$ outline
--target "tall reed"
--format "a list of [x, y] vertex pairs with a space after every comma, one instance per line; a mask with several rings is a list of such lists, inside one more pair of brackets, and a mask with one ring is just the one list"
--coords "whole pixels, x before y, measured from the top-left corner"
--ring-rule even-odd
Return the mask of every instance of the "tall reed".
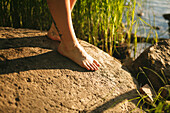
[[38, 29], [43, 30], [48, 29], [51, 23], [51, 18], [46, 1], [47, 0], [0, 0], [0, 26], [8, 26], [18, 28], [25, 28]]
[[[136, 0], [77, 0], [77, 2], [72, 12], [72, 16], [73, 22], [77, 37], [81, 39], [85, 40], [92, 44], [99, 47], [107, 52], [111, 55], [115, 52], [116, 52], [116, 46], [120, 45], [123, 43], [128, 43], [130, 46], [131, 34], [134, 28], [135, 28], [135, 41], [136, 39], [137, 27], [138, 26], [134, 27], [137, 22], [136, 23], [135, 16]], [[48, 9], [48, 8], [47, 4], [45, 0], [0, 0], [0, 26], [11, 26], [17, 28], [27, 28], [44, 30], [48, 30], [51, 24], [51, 15]], [[124, 18], [125, 24], [122, 21]], [[137, 44], [136, 40], [134, 44]]]
[[131, 35], [132, 29], [134, 22], [134, 15], [136, 3], [136, 0], [131, 0], [128, 4], [130, 5], [126, 6], [125, 7], [125, 3], [127, 3], [127, 0], [93, 0], [89, 1], [79, 0], [74, 9], [72, 14], [73, 18], [73, 21], [76, 33], [79, 38], [86, 39], [91, 43], [95, 45], [100, 47], [111, 55], [112, 55], [115, 49], [116, 49], [116, 45], [119, 44], [123, 43], [125, 40], [124, 30], [124, 26], [122, 22], [123, 16], [126, 16], [127, 24], [127, 30], [129, 41]]

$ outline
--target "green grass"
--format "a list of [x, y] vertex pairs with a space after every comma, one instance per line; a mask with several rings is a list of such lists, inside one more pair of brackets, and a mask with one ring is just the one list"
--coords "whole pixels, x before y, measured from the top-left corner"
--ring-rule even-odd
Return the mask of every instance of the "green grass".
[[[170, 98], [170, 94], [170, 88], [169, 90], [166, 86], [165, 88], [165, 85], [169, 85], [168, 84], [167, 80], [164, 74], [163, 73], [162, 71], [162, 76], [157, 73], [153, 70], [146, 67], [144, 67], [142, 68], [144, 69], [140, 68], [140, 71], [138, 75], [137, 76], [137, 80], [140, 73], [143, 73], [140, 75], [144, 75], [147, 79], [149, 83], [149, 84], [154, 92], [154, 94], [153, 101], [151, 101], [147, 99], [149, 97], [146, 95], [142, 95], [137, 89], [137, 91], [139, 95], [140, 96], [134, 99], [139, 99], [138, 104], [137, 102], [137, 107], [139, 107], [147, 112], [152, 113], [152, 112], [157, 113], [169, 113], [170, 111], [170, 101], [166, 99]], [[144, 71], [142, 70], [145, 69], [146, 69], [152, 72], [159, 77], [159, 78], [164, 84], [164, 87], [160, 87], [158, 91], [156, 92], [154, 88], [154, 87]], [[168, 95], [164, 97], [162, 95], [163, 90], [166, 90], [169, 94], [169, 95]], [[143, 107], [143, 105], [146, 105], [146, 107]], [[132, 100], [134, 100], [133, 98]]]
[[113, 54], [114, 50], [116, 50], [116, 45], [118, 45], [125, 42], [125, 37], [124, 26], [122, 22], [123, 16], [127, 16], [126, 17], [128, 24], [127, 29], [129, 36], [128, 38], [130, 39], [133, 23], [134, 25], [134, 16], [135, 10], [136, 0], [131, 0], [132, 4], [132, 6], [130, 2], [128, 6], [123, 5], [128, 1], [124, 0], [94, 0], [86, 2], [83, 0], [79, 0], [74, 9], [72, 14], [73, 20], [74, 25], [76, 33], [79, 38], [88, 40], [90, 43], [95, 45], [101, 48], [107, 52], [111, 55]]

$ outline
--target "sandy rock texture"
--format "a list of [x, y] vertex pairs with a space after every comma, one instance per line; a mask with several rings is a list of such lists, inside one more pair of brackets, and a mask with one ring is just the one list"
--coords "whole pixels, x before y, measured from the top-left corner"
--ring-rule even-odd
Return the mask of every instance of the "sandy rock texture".
[[142, 111], [135, 106], [135, 101], [127, 101], [135, 97], [136, 97], [136, 90], [137, 84], [131, 75], [121, 64], [121, 63], [101, 50], [86, 42], [80, 40], [80, 43], [90, 55], [97, 59], [101, 64], [101, 68], [97, 71], [88, 71], [80, 67], [72, 61], [61, 55], [56, 51], [59, 42], [50, 40], [46, 36], [46, 32], [42, 32], [37, 30], [21, 29], [17, 29], [5, 27], [0, 27], [0, 112], [3, 113], [21, 112], [24, 113], [46, 113], [44, 112], [53, 113], [98, 113], [102, 112], [111, 113], [124, 113], [132, 111], [137, 112]]
[[[154, 88], [157, 90], [161, 87], [164, 86], [164, 82], [157, 76], [160, 75], [163, 80], [164, 80], [166, 84], [170, 84], [170, 39], [169, 39], [159, 42], [158, 43], [153, 45], [148, 48], [133, 62], [132, 66], [133, 72], [135, 72], [136, 76], [140, 71], [139, 66], [144, 72], [151, 82]], [[148, 80], [146, 78], [144, 74], [140, 74], [139, 77], [139, 81], [144, 84], [146, 84]], [[144, 68], [142, 67], [146, 67], [149, 69]]]

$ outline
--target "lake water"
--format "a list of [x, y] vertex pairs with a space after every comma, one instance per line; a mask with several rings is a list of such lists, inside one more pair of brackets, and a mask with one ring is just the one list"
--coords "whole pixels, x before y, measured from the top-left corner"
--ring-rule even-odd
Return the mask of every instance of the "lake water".
[[[138, 14], [143, 13], [143, 17], [142, 15], [141, 18], [152, 26], [156, 26], [160, 28], [160, 30], [156, 30], [158, 34], [158, 38], [163, 38], [168, 39], [170, 38], [170, 34], [168, 30], [169, 28], [168, 22], [170, 21], [164, 19], [163, 14], [170, 14], [170, 0], [137, 0], [138, 3], [136, 9], [136, 14]], [[148, 32], [150, 31], [150, 27], [146, 26], [145, 27], [140, 23], [137, 35], [139, 36], [146, 37], [147, 37]], [[147, 48], [152, 45], [149, 43], [138, 43], [137, 46], [137, 52], [135, 58], [136, 58]], [[131, 57], [134, 57], [134, 44], [131, 44]], [[146, 34], [145, 32], [144, 28], [145, 30], [146, 28]], [[134, 18], [137, 19], [137, 17]], [[150, 36], [153, 37], [153, 35]]]
[[131, 58], [135, 58], [135, 59], [147, 48], [153, 44], [147, 43], [138, 43], [137, 46], [136, 50], [137, 49], [134, 57], [134, 48], [135, 48], [134, 44], [131, 44], [130, 47], [131, 47], [130, 52], [130, 56]]
[[[161, 38], [170, 38], [170, 34], [168, 30], [169, 28], [168, 23], [169, 21], [164, 19], [163, 16], [163, 14], [170, 14], [170, 0], [138, 0], [136, 1], [140, 4], [138, 5], [137, 3], [136, 12], [137, 13], [143, 13], [143, 16], [140, 17], [152, 26], [156, 26], [160, 28], [160, 30], [156, 30], [158, 34], [158, 37]], [[143, 28], [144, 28], [142, 24], [139, 25], [139, 30], [138, 35], [140, 36], [147, 37], [147, 33], [149, 32], [150, 28], [151, 27], [145, 27], [146, 31], [146, 33], [145, 33]]]

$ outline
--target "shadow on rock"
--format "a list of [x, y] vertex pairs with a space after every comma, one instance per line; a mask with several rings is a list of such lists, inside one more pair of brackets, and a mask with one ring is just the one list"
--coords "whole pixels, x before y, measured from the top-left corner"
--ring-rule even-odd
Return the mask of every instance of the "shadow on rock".
[[[23, 38], [5, 39], [0, 39], [0, 49], [7, 49], [12, 48], [16, 51], [20, 51], [19, 55], [20, 54], [24, 54], [24, 57], [22, 58], [16, 58], [8, 60], [8, 56], [2, 55], [5, 54], [10, 54], [11, 51], [7, 51], [6, 53], [1, 53], [0, 58], [0, 74], [6, 74], [16, 72], [32, 70], [43, 69], [67, 69], [79, 71], [86, 71], [86, 70], [82, 68], [75, 63], [68, 59], [69, 58], [64, 57], [57, 52], [56, 49], [59, 43], [55, 41], [52, 41], [46, 38], [44, 37], [46, 36], [43, 36], [39, 37], [27, 37]], [[23, 53], [27, 51], [20, 47], [38, 47], [48, 49], [49, 51], [44, 53], [42, 48], [42, 50], [39, 52], [42, 52], [42, 54], [37, 54], [29, 57], [25, 57], [27, 54], [31, 54], [29, 52], [25, 54]], [[36, 51], [31, 51], [34, 52], [38, 52]], [[29, 49], [28, 51], [30, 51]], [[21, 49], [18, 49], [19, 48]]]
[[59, 44], [59, 42], [55, 41], [53, 41], [47, 38], [47, 36], [35, 36], [33, 37], [27, 37], [19, 38], [21, 37], [17, 38], [12, 38], [8, 39], [0, 38], [0, 50], [3, 49], [15, 48], [26, 47], [39, 47], [47, 49], [56, 50]]
[[[90, 112], [91, 113], [102, 113], [107, 110], [114, 107], [120, 103], [126, 100], [129, 101], [127, 100], [133, 99], [138, 96], [138, 95], [136, 91], [137, 90], [132, 90], [128, 92], [127, 92], [112, 99], [111, 99], [103, 104], [99, 106]], [[133, 102], [135, 104], [137, 104], [138, 100], [137, 99], [130, 101]], [[111, 112], [115, 112], [118, 110], [114, 109], [116, 110]], [[129, 112], [133, 110], [133, 109], [130, 110], [129, 108]], [[129, 96], [130, 95], [132, 96]]]

